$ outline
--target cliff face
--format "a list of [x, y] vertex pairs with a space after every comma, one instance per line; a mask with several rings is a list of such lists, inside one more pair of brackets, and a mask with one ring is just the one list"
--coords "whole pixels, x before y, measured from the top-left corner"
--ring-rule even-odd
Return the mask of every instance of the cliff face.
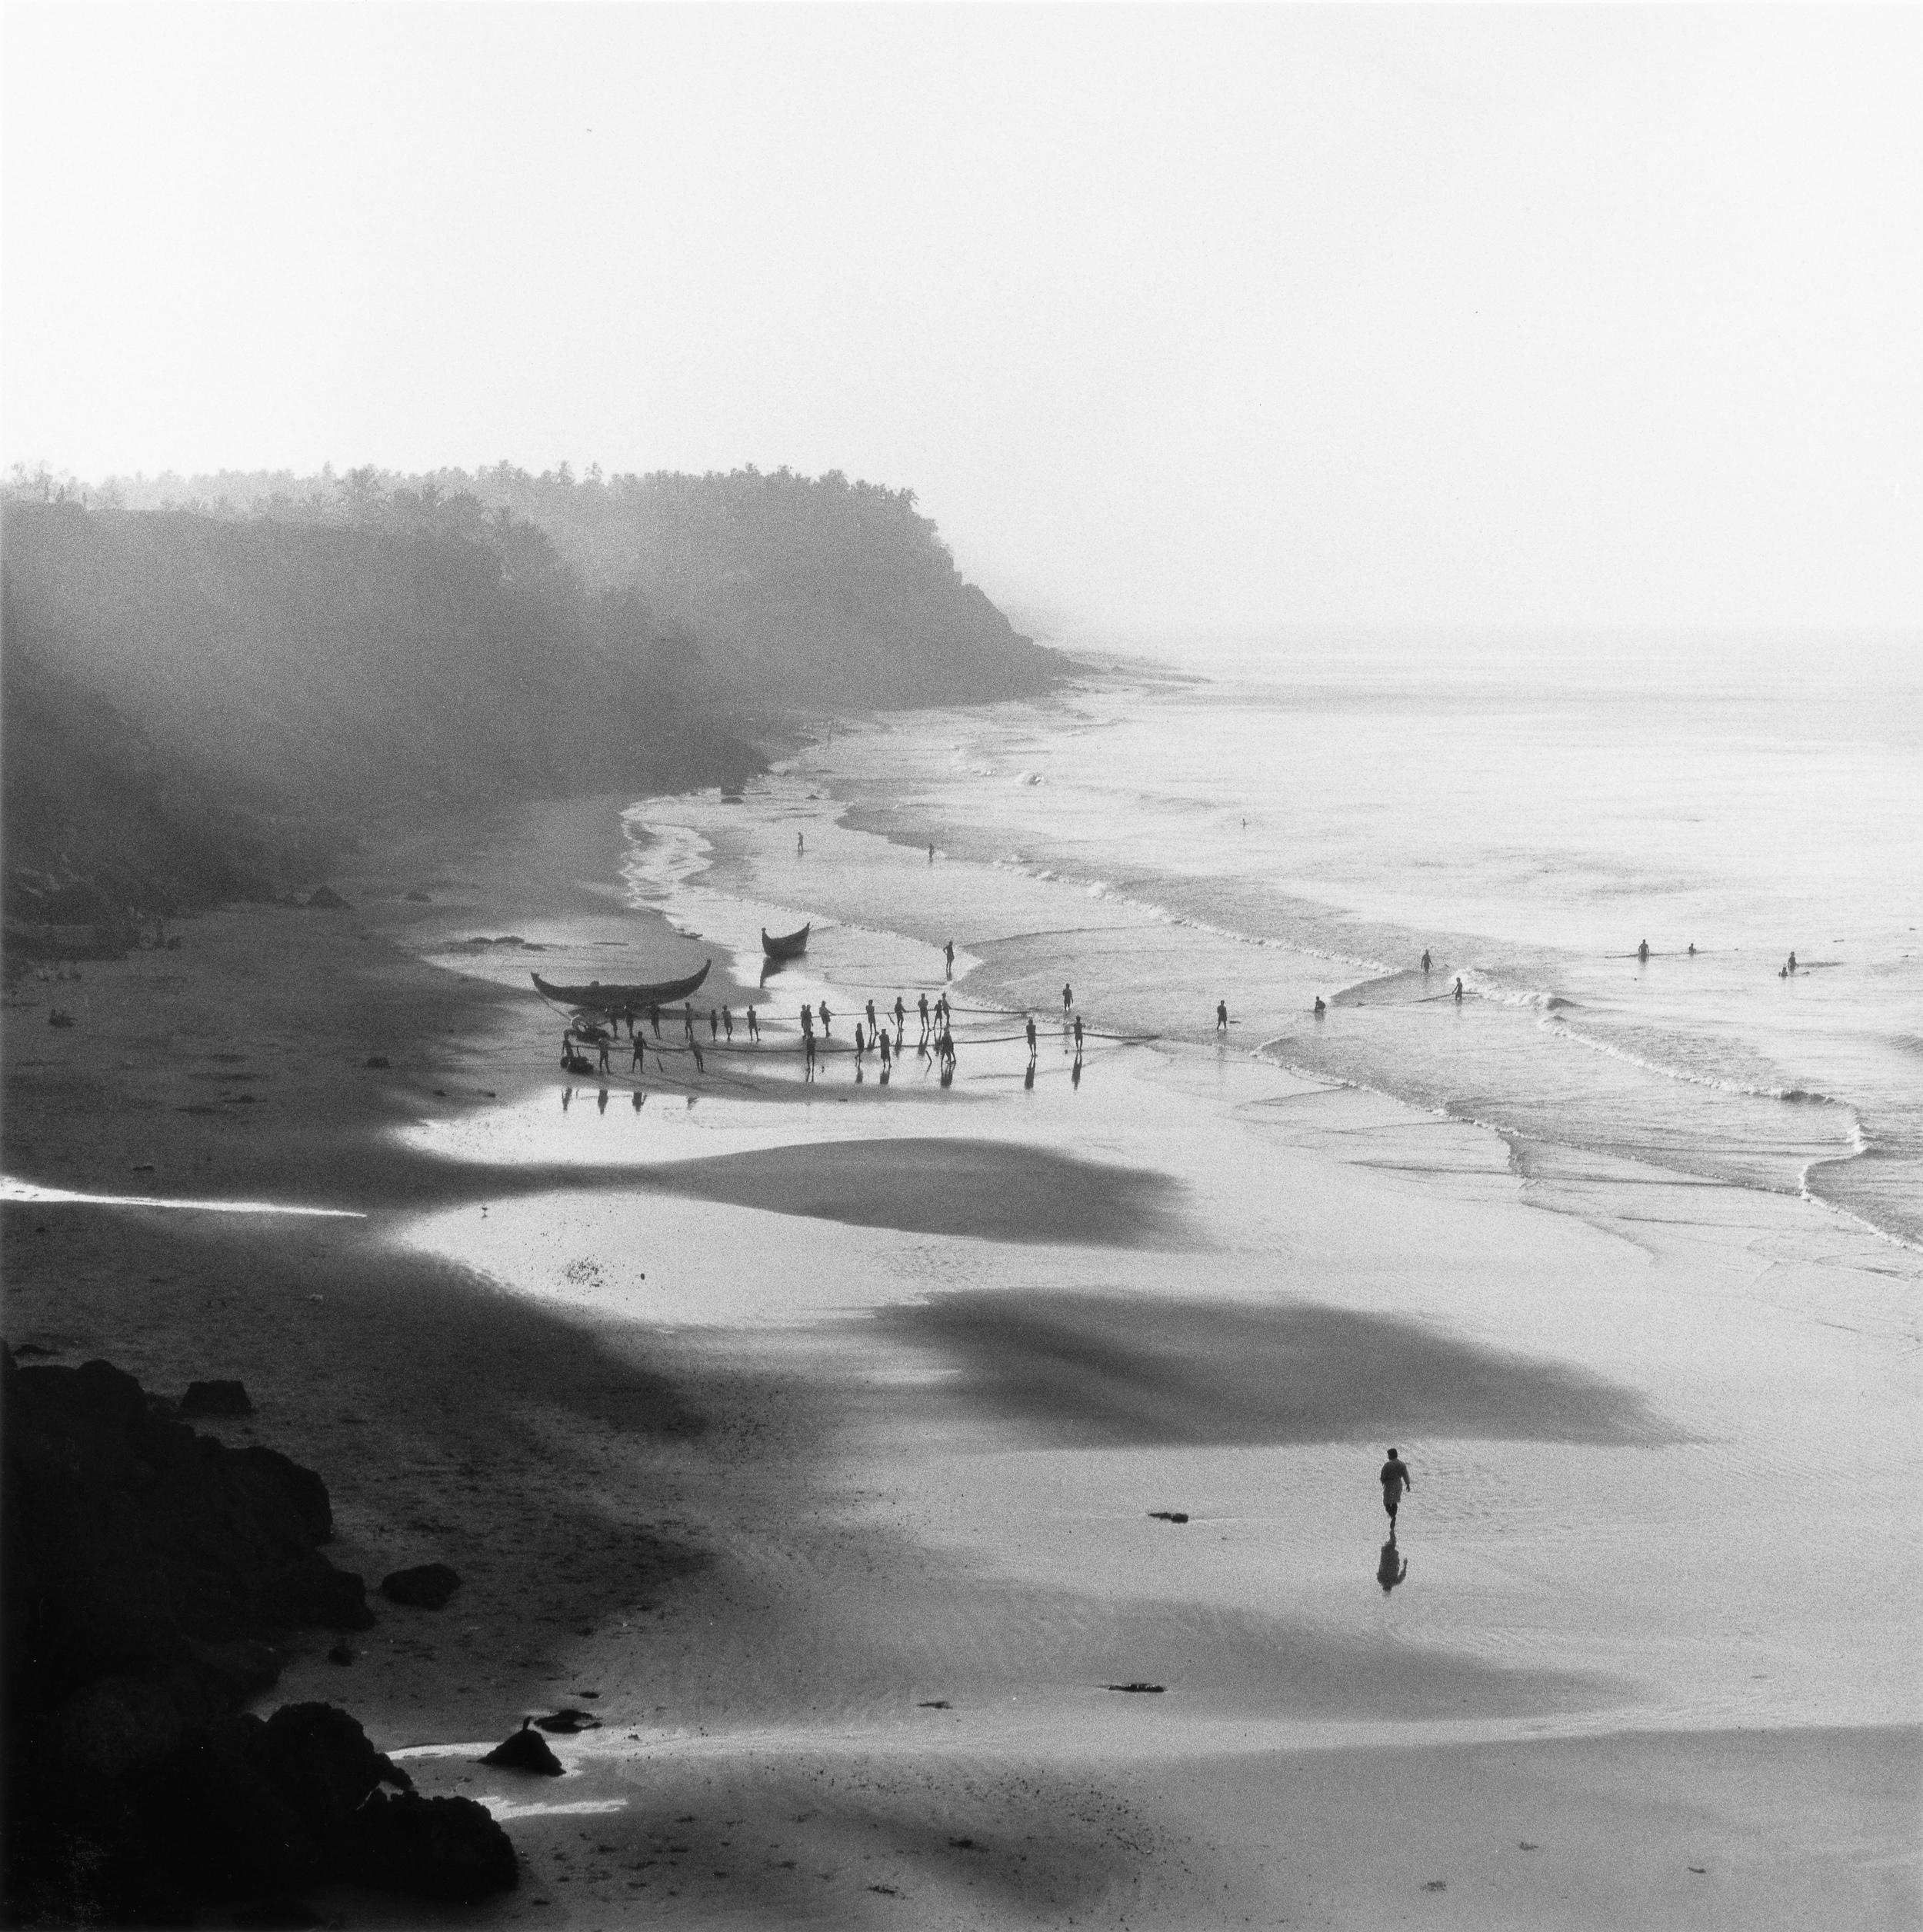
[[14, 504], [5, 510], [5, 788], [8, 912], [48, 918], [48, 902], [84, 881], [143, 911], [271, 891], [316, 871], [372, 811], [626, 787], [662, 788], [739, 777], [754, 768], [754, 754], [731, 737], [678, 638], [634, 601], [587, 597], [536, 532], [492, 544], [456, 529], [328, 525]]

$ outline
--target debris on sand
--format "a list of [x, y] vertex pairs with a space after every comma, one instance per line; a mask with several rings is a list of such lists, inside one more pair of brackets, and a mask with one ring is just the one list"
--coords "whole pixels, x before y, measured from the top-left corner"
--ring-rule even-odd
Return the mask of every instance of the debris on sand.
[[436, 1611], [443, 1607], [462, 1581], [452, 1567], [438, 1562], [399, 1570], [385, 1577], [379, 1587], [382, 1595], [395, 1603]]
[[1105, 1687], [1109, 1690], [1131, 1694], [1162, 1694], [1166, 1687], [1160, 1684], [1142, 1681], [1133, 1681], [1127, 1683], [1108, 1684]]
[[555, 1734], [573, 1734], [585, 1729], [602, 1727], [602, 1720], [592, 1714], [569, 1707], [549, 1715], [536, 1717], [533, 1721], [542, 1730]]
[[1158, 1510], [1148, 1512], [1149, 1518], [1178, 1524], [1186, 1524], [1191, 1518], [1187, 1512]]

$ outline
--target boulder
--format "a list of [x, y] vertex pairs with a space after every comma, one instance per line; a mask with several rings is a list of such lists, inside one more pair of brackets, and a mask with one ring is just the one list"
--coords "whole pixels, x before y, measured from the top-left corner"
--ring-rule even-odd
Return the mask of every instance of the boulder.
[[282, 1707], [267, 1721], [259, 1740], [259, 1761], [306, 1825], [324, 1840], [345, 1822], [382, 1783], [411, 1790], [412, 1780], [368, 1741], [359, 1723], [343, 1710], [324, 1703], [312, 1702]]
[[243, 1417], [252, 1415], [255, 1410], [242, 1384], [237, 1380], [195, 1381], [189, 1384], [178, 1405], [179, 1413], [184, 1417]]
[[443, 1607], [462, 1581], [453, 1568], [444, 1564], [434, 1563], [392, 1572], [384, 1578], [380, 1586], [382, 1594], [394, 1603], [437, 1611]]
[[332, 910], [348, 909], [349, 902], [328, 886], [323, 885], [310, 895], [305, 902], [308, 908], [313, 909]]
[[479, 1760], [490, 1765], [550, 1776], [564, 1775], [564, 1769], [540, 1733], [531, 1728], [529, 1720], [525, 1720], [522, 1727]]
[[489, 1812], [476, 1801], [458, 1796], [426, 1799], [411, 1792], [396, 1796], [376, 1791], [356, 1813], [345, 1837], [342, 1854], [345, 1875], [360, 1884], [455, 1903], [469, 1904], [518, 1886], [518, 1867], [512, 1843]]

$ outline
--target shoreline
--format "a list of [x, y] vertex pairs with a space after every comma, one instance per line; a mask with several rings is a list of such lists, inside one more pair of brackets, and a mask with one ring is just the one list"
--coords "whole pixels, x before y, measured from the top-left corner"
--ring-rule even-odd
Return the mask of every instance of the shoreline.
[[[1208, 1706], [1298, 1696], [1275, 1671], [1278, 1638], [1335, 1691], [1374, 1652], [1325, 1651], [1315, 1627], [1143, 1606], [1103, 1566], [1169, 1548], [1100, 1515], [1111, 1481], [1192, 1504], [1217, 1467], [1192, 1451], [1071, 1452], [1089, 1494], [1035, 1487], [1071, 1473], [1062, 1451], [996, 1449], [995, 1404], [951, 1379], [958, 1360], [994, 1379], [1002, 1348], [858, 1313], [921, 1299], [952, 1316], [1025, 1253], [1064, 1282], [1214, 1267], [1133, 1227], [1116, 1247], [1085, 1249], [1086, 1217], [1041, 1250], [985, 1242], [964, 1188], [933, 1226], [823, 1216], [831, 1160], [805, 1151], [934, 1126], [1083, 1153], [1065, 1118], [1017, 1114], [976, 1053], [977, 1092], [790, 1091], [788, 1075], [632, 1120], [652, 1152], [774, 1133], [788, 1180], [758, 1155], [750, 1187], [655, 1193], [625, 1237], [634, 1161], [484, 1163], [396, 1144], [403, 1125], [516, 1121], [561, 1085], [506, 987], [425, 964], [402, 943], [538, 928], [561, 947], [646, 946], [668, 959], [691, 944], [580, 873], [621, 849], [619, 817], [594, 800], [370, 854], [342, 914], [243, 910], [187, 924], [184, 950], [88, 970], [89, 1026], [8, 1059], [7, 1171], [64, 1185], [122, 1185], [135, 1164], [291, 1197], [347, 1188], [368, 1224], [7, 1205], [8, 1337], [104, 1354], [162, 1389], [212, 1374], [245, 1380], [260, 1413], [218, 1434], [270, 1444], [321, 1472], [342, 1526], [334, 1561], [367, 1574], [440, 1558], [466, 1580], [445, 1613], [382, 1609], [358, 1664], [342, 1671], [305, 1638], [268, 1704], [313, 1695], [345, 1704], [384, 1749], [492, 1737], [588, 1691], [617, 1726], [553, 1742], [574, 1774], [532, 1793], [454, 1754], [410, 1759], [425, 1789], [498, 1797], [528, 1867], [519, 1894], [452, 1921], [652, 1920], [1005, 1924], [1042, 1914], [1175, 1927], [1286, 1909], [1365, 1928], [1412, 1907], [1446, 1924], [1700, 1924], [1705, 1884], [1747, 1924], [1800, 1924], [1818, 1882], [1866, 1924], [1897, 1924], [1917, 1896], [1907, 1844], [1919, 1740], [1914, 1726], [1628, 1730], [1578, 1738], [1294, 1747], [1280, 1754], [1208, 1745]], [[576, 1251], [611, 1268], [637, 1238], [662, 1291], [722, 1326], [655, 1319], [619, 1281], [568, 1304], [515, 1271], [510, 1222], [561, 1264]], [[763, 1331], [729, 1327], [718, 1287], [771, 1252], [804, 1279], [855, 1300], [856, 1325], [821, 1327], [802, 1302]], [[1117, 1699], [1096, 1683], [1198, 1637], [1219, 1691]], [[422, 1218], [486, 1213], [499, 1279], [396, 1236]], [[1551, 1821], [1516, 1827], [1549, 1854], [1511, 1873], [1477, 1830], [1549, 1798]], [[1006, 1736], [985, 1697], [1010, 1665], [1038, 1673], [1033, 1725]], [[867, 1171], [855, 1154], [842, 1194], [925, 1193], [928, 1178]], [[1410, 1631], [1404, 1683], [1446, 1684], [1433, 1642]], [[1404, 1847], [1385, 1855], [1371, 1807], [1393, 1789]], [[355, 1897], [355, 1924], [418, 1924], [420, 1912]], [[1622, 1891], [1625, 1858], [1676, 1851], [1641, 1891]], [[255, 1064], [295, 1008], [302, 1030], [285, 1063]], [[1156, 1074], [1171, 1092], [1211, 1078], [1199, 1054]], [[1082, 1601], [1024, 1577], [1080, 1564]], [[1654, 1824], [1638, 1780], [1674, 1791], [1677, 1815]], [[1101, 1161], [1141, 1168], [1115, 1114]], [[1205, 1857], [1224, 1884], [1205, 1904], [1186, 1875]], [[768, 1214], [750, 1195], [798, 1188], [794, 1215]], [[1516, 1722], [1552, 1720], [1518, 1677]], [[1005, 1169], [991, 1162], [976, 1192], [991, 1207]], [[948, 1407], [928, 1403], [931, 1368], [950, 1377]], [[1151, 1754], [1128, 1747], [1145, 1721], [1162, 1727]], [[1284, 1814], [1297, 1849], [1265, 1851]], [[1543, 1917], [1574, 1887], [1590, 1904]], [[251, 1107], [204, 1095], [259, 1089]]]

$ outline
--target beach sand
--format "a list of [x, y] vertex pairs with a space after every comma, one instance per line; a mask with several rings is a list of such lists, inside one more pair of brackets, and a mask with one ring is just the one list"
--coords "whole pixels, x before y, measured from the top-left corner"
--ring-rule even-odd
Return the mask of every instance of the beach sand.
[[[386, 1606], [346, 1669], [309, 1633], [269, 1700], [342, 1702], [422, 1785], [493, 1804], [525, 1859], [517, 1894], [462, 1914], [345, 1894], [325, 1902], [350, 1923], [1898, 1927], [1917, 1922], [1923, 1748], [1910, 1645], [1918, 1560], [1891, 1436], [1913, 1407], [1915, 1261], [1801, 1204], [1583, 1161], [1521, 1181], [1491, 1138], [1224, 1054], [1105, 1047], [1076, 1085], [1051, 1032], [1032, 1089], [1018, 1048], [969, 1048], [950, 1091], [910, 1061], [887, 1088], [837, 1057], [808, 1090], [785, 1038], [687, 1071], [568, 1084], [525, 974], [613, 979], [692, 971], [706, 949], [622, 901], [617, 801], [580, 801], [379, 845], [340, 881], [347, 911], [235, 908], [182, 925], [182, 949], [95, 966], [57, 993], [82, 1024], [58, 1033], [31, 1003], [8, 1011], [6, 1173], [75, 1191], [328, 1206], [362, 1220], [10, 1203], [3, 1211], [8, 1341], [42, 1361], [108, 1356], [160, 1391], [238, 1375], [259, 1412], [204, 1427], [284, 1449], [327, 1478], [346, 1568], [452, 1562], [465, 1582], [440, 1614]], [[553, 1740], [569, 1776], [522, 1780], [474, 1761], [530, 1711], [592, 1710], [604, 1727]], [[1386, 1594], [1375, 1466], [1392, 1439], [1416, 1469]], [[724, 955], [702, 1001], [743, 997]]]

